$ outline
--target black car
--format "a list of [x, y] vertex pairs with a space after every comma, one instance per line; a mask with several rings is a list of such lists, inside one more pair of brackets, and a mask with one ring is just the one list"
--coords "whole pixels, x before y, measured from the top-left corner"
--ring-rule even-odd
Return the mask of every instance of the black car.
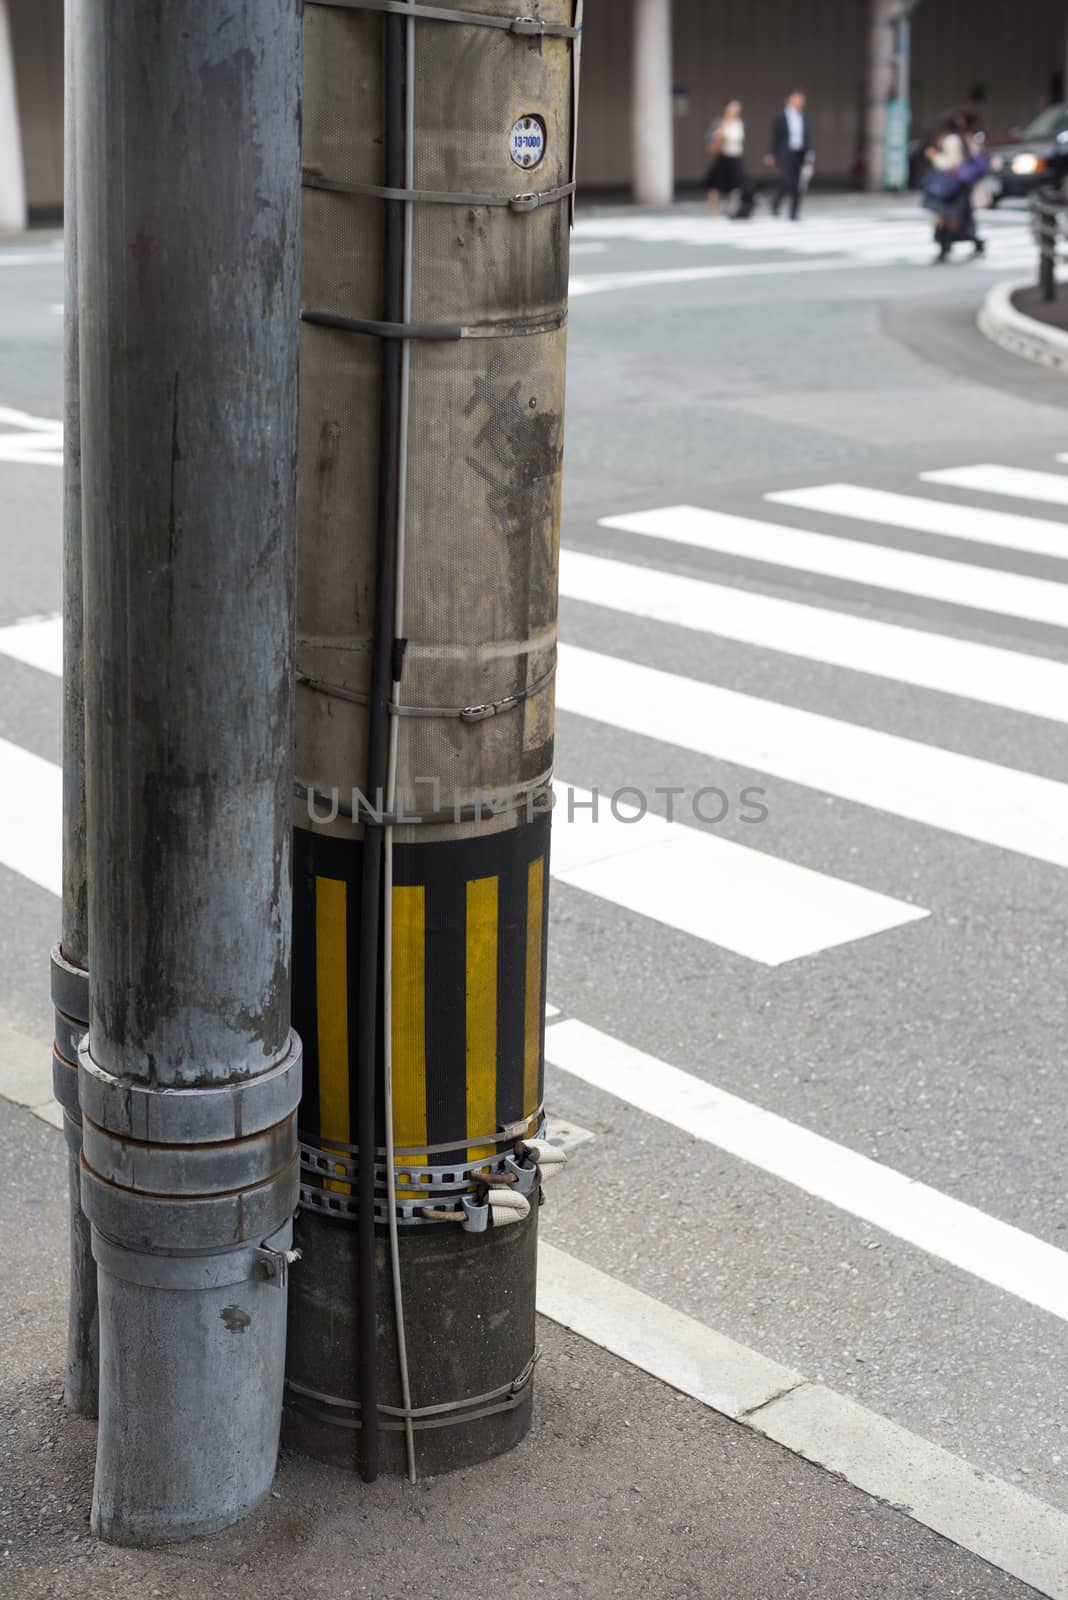
[[996, 200], [1007, 197], [1026, 196], [1053, 178], [1059, 170], [1063, 172], [1068, 151], [1068, 104], [1058, 103], [1049, 106], [1035, 117], [1011, 143], [989, 149]]

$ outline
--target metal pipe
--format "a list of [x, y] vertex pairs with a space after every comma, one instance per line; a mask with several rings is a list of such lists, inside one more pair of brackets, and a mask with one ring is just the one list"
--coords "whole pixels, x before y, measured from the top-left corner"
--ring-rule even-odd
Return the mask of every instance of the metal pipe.
[[85, 1137], [81, 1179], [100, 1285], [101, 1397], [92, 1525], [98, 1536], [134, 1546], [191, 1537], [231, 1524], [267, 1495], [275, 1466], [283, 1375], [288, 1229], [298, 1190], [295, 1123], [301, 1056], [289, 1028], [291, 713], [298, 315], [300, 22], [293, 0], [232, 0], [223, 21], [199, 0], [147, 0], [128, 8], [85, 0], [76, 56], [84, 558], [90, 1031], [80, 1053], [79, 1085]]
[[65, 0], [64, 203], [65, 267], [64, 353], [63, 602], [63, 811], [61, 940], [51, 955], [51, 986], [56, 1021], [53, 1055], [53, 1089], [61, 1106], [68, 1148], [70, 1227], [70, 1280], [67, 1366], [64, 1389], [67, 1406], [78, 1415], [97, 1416], [99, 1347], [96, 1271], [91, 1252], [90, 1228], [81, 1204], [80, 1165], [82, 1130], [77, 1081], [77, 1041], [88, 1025], [88, 948], [84, 748], [82, 523], [81, 485], [76, 128], [75, 104], [76, 40], [81, 0]]

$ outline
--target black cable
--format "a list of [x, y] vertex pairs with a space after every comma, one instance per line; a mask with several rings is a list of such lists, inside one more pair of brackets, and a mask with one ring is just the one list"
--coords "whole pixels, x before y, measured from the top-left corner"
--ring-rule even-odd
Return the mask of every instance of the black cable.
[[[380, 824], [366, 823], [362, 868], [357, 1045], [357, 1144], [359, 1152], [358, 1185], [359, 1388], [361, 1407], [361, 1469], [364, 1480], [373, 1483], [378, 1473], [377, 1288], [374, 1205], [376, 1126], [378, 1003], [384, 831]], [[402, 352], [399, 340], [388, 340], [381, 343], [379, 479], [373, 641], [368, 734], [367, 793], [373, 800], [384, 793], [387, 781], [389, 710], [394, 654], [393, 636], [398, 495]], [[402, 189], [405, 177], [404, 78], [404, 20], [390, 13], [383, 17], [384, 185]], [[383, 321], [394, 324], [403, 321], [404, 259], [403, 203], [391, 199], [383, 205]]]

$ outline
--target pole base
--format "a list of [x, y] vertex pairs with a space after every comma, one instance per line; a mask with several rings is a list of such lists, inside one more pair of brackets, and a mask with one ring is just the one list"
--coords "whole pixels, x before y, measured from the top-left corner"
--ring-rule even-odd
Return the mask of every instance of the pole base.
[[[248, 1245], [220, 1256], [162, 1257], [123, 1250], [94, 1230], [93, 1243], [98, 1269], [101, 1336], [100, 1422], [91, 1522], [93, 1535], [116, 1545], [144, 1548], [212, 1534], [240, 1520], [268, 1496], [276, 1466], [286, 1326], [286, 1294], [276, 1278], [262, 1275], [262, 1251]], [[288, 1248], [288, 1224], [280, 1243]]]
[[[415, 1411], [467, 1401], [460, 1409], [414, 1419], [416, 1471], [431, 1476], [476, 1465], [509, 1451], [526, 1436], [532, 1421], [538, 1197], [535, 1192], [530, 1216], [521, 1223], [477, 1235], [451, 1224], [408, 1227], [400, 1232], [400, 1256], [412, 1404]], [[304, 1252], [300, 1270], [290, 1277], [290, 1308], [282, 1440], [291, 1449], [342, 1469], [359, 1471], [357, 1236], [355, 1227], [303, 1210], [295, 1222], [294, 1243]], [[401, 1408], [388, 1238], [380, 1229], [375, 1240], [378, 1287], [379, 1465], [385, 1475], [407, 1472], [404, 1420], [383, 1408]]]

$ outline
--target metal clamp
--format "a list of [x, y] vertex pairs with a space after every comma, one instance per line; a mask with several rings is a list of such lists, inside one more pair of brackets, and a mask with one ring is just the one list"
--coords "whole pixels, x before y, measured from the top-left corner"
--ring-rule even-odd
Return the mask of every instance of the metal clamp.
[[490, 1210], [489, 1204], [485, 1201], [479, 1202], [465, 1196], [461, 1201], [462, 1208], [466, 1215], [462, 1225], [464, 1230], [475, 1233], [483, 1233], [489, 1230]]
[[259, 1264], [264, 1277], [274, 1283], [280, 1290], [285, 1291], [288, 1286], [289, 1267], [302, 1259], [303, 1251], [284, 1244], [277, 1245], [273, 1242], [280, 1239], [287, 1234], [291, 1238], [288, 1223], [285, 1229], [265, 1240], [254, 1252], [254, 1258]]

